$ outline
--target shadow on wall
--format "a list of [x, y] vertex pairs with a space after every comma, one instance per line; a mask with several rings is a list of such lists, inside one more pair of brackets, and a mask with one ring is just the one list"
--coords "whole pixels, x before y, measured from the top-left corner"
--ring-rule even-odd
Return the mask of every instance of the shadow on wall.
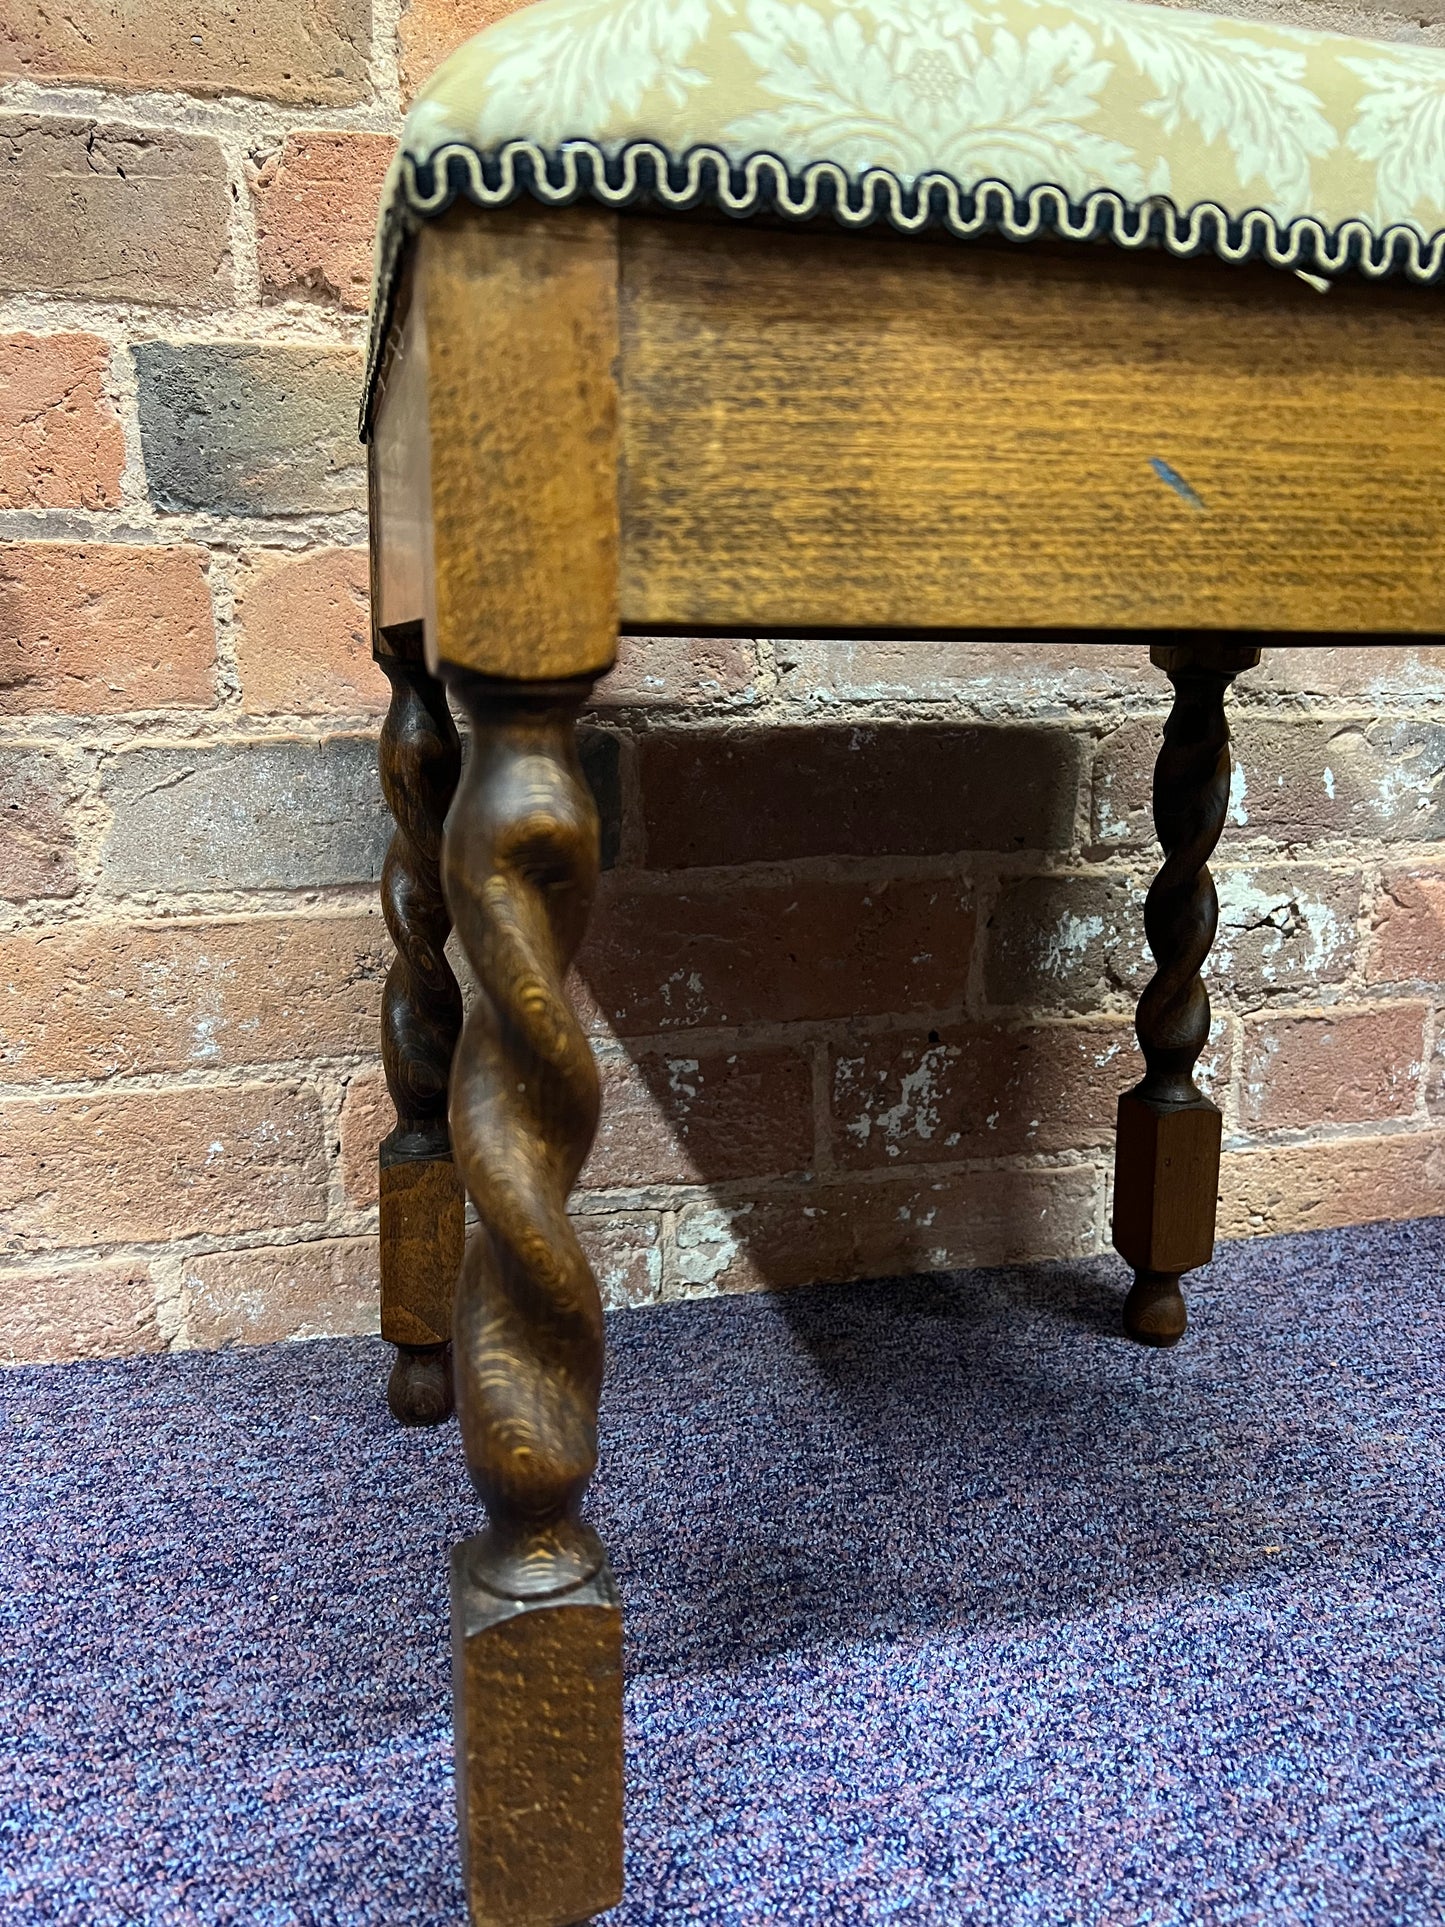
[[745, 1289], [1074, 1254], [1098, 1248], [1116, 1095], [1138, 1076], [1130, 1011], [1147, 969], [1139, 917], [1142, 889], [1116, 878], [1110, 915], [1076, 916], [1050, 878], [1089, 845], [1087, 739], [1060, 725], [958, 723], [759, 728], [588, 727], [583, 759], [602, 814], [605, 876], [573, 982], [577, 1005], [597, 1045], [604, 1086], [603, 1126], [579, 1187], [580, 1210], [652, 1221], [661, 1259], [625, 1297]]

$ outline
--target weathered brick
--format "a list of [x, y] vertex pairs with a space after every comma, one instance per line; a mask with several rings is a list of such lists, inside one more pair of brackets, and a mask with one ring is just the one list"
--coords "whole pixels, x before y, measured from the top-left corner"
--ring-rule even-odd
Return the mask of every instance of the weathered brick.
[[1415, 645], [1351, 646], [1295, 649], [1266, 648], [1261, 665], [1242, 676], [1234, 687], [1241, 701], [1256, 697], [1266, 700], [1283, 695], [1330, 702], [1355, 699], [1374, 709], [1405, 699], [1445, 700], [1445, 648]]
[[713, 705], [741, 706], [758, 701], [756, 650], [751, 642], [718, 638], [653, 637], [621, 636], [616, 667], [596, 685], [591, 706], [602, 710], [623, 706], [674, 706], [695, 709]]
[[104, 773], [101, 794], [112, 816], [100, 859], [107, 883], [116, 890], [154, 891], [320, 887], [378, 879], [392, 825], [380, 797], [375, 744], [370, 738], [340, 735], [313, 742], [298, 740], [138, 749], [117, 754]]
[[1383, 1220], [1445, 1215], [1445, 1130], [1421, 1129], [1370, 1137], [1325, 1138], [1306, 1144], [1225, 1152], [1221, 1176], [1220, 1237], [1244, 1237], [1320, 1229]]
[[599, 1216], [579, 1215], [573, 1220], [577, 1235], [596, 1277], [604, 1305], [612, 1310], [657, 1302], [662, 1290], [662, 1260], [660, 1223], [656, 1213], [634, 1212]]
[[527, 0], [404, 0], [399, 23], [399, 47], [404, 97], [410, 100], [440, 62], [464, 41], [518, 9]]
[[230, 195], [224, 158], [216, 140], [194, 134], [33, 115], [0, 116], [0, 290], [190, 306], [227, 300], [233, 287], [229, 237]]
[[397, 146], [388, 135], [308, 131], [288, 133], [281, 149], [267, 161], [254, 180], [259, 258], [263, 293], [268, 298], [320, 297], [353, 312], [366, 312], [370, 306], [373, 244], [382, 184]]
[[1287, 865], [1219, 868], [1214, 872], [1220, 906], [1218, 933], [1205, 970], [1209, 983], [1238, 998], [1309, 989], [1345, 980], [1355, 965], [1359, 952], [1358, 920], [1364, 878], [1358, 870], [1333, 871], [1297, 863]]
[[583, 1188], [719, 1180], [802, 1170], [812, 1165], [814, 1144], [811, 1068], [803, 1054], [782, 1047], [699, 1051], [695, 1056], [647, 1051], [630, 1060], [608, 1059], [600, 1065], [604, 1106], [596, 1142], [578, 1181]]
[[990, 1004], [1090, 1010], [1111, 994], [1126, 991], [1136, 993], [1149, 976], [1151, 967], [1142, 927], [1143, 889], [1128, 878], [1068, 874], [1003, 879], [986, 929], [985, 996]]
[[[1226, 844], [1262, 836], [1298, 843], [1337, 838], [1375, 838], [1390, 842], [1433, 840], [1445, 835], [1445, 724], [1404, 718], [1366, 723], [1328, 721], [1307, 716], [1287, 720], [1252, 716], [1235, 719], [1235, 766], [1225, 836]], [[1113, 849], [1154, 847], [1149, 797], [1161, 726], [1139, 719], [1122, 725], [1105, 738], [1095, 759], [1092, 832], [1098, 846]]]
[[1092, 1166], [1058, 1168], [965, 1170], [927, 1179], [811, 1186], [730, 1206], [707, 1203], [687, 1204], [678, 1214], [676, 1229], [677, 1271], [664, 1285], [664, 1297], [783, 1288], [807, 1284], [1074, 1256], [1094, 1249], [1102, 1178]]
[[[1136, 997], [1154, 971], [1143, 928], [1145, 883], [1117, 877], [1063, 874], [1003, 880], [988, 926], [984, 992], [991, 1004], [1088, 1011], [1114, 993]], [[1343, 981], [1358, 952], [1357, 917], [1363, 886], [1362, 873], [1296, 865], [1221, 868], [1215, 875], [1220, 907], [1218, 932], [1204, 972], [1211, 989], [1239, 1000]]]
[[[974, 1159], [1091, 1148], [1112, 1143], [1117, 1097], [1143, 1074], [1131, 1023], [1123, 1017], [1082, 1024], [952, 1026], [927, 1032], [887, 1032], [834, 1051], [831, 1068], [834, 1154], [841, 1165], [855, 1168]], [[1228, 1035], [1219, 1024], [1197, 1072], [1207, 1092], [1227, 1085]]]
[[754, 880], [744, 876], [721, 884], [666, 892], [629, 890], [624, 876], [601, 892], [578, 964], [579, 1002], [587, 1016], [623, 1036], [701, 1026], [944, 1010], [959, 1005], [967, 978], [975, 923], [971, 888], [950, 880]]
[[209, 1349], [235, 1344], [267, 1344], [290, 1339], [374, 1333], [379, 1325], [379, 1270], [376, 1238], [353, 1238], [310, 1242], [194, 1256], [186, 1261], [182, 1276], [185, 1299], [185, 1336], [192, 1345]]
[[0, 897], [12, 900], [73, 895], [78, 886], [76, 833], [69, 815], [71, 786], [60, 758], [50, 751], [0, 745]]
[[1071, 840], [1077, 781], [1075, 740], [1064, 730], [1029, 727], [870, 726], [849, 728], [650, 732], [639, 746], [649, 864], [658, 868], [768, 861], [842, 853], [864, 855], [1067, 847]]
[[311, 1091], [278, 1085], [236, 1088], [193, 1088], [112, 1095], [12, 1100], [0, 1108], [0, 1248], [11, 1252], [55, 1246], [164, 1241], [200, 1234], [220, 1235], [321, 1221], [327, 1205], [320, 1106]]
[[392, 953], [379, 913], [167, 920], [143, 925], [59, 923], [0, 935], [0, 1076], [12, 1083], [47, 1077], [76, 1080], [171, 1071], [229, 1068], [339, 1055], [376, 1048], [381, 984]]
[[781, 690], [789, 698], [824, 705], [846, 702], [944, 702], [978, 716], [1026, 710], [1030, 715], [1062, 715], [1081, 706], [1119, 699], [1167, 701], [1168, 689], [1150, 666], [1145, 644], [1066, 644], [904, 640], [844, 640], [780, 640], [775, 646]]
[[242, 571], [236, 589], [237, 657], [244, 709], [255, 714], [367, 713], [386, 708], [388, 685], [371, 657], [368, 558], [363, 549], [329, 548], [299, 554], [253, 554]]
[[339, 1128], [339, 1167], [347, 1203], [363, 1210], [378, 1203], [378, 1153], [381, 1140], [395, 1128], [397, 1120], [379, 1064], [361, 1069], [348, 1080], [341, 1109]]
[[371, 43], [371, 0], [253, 0], [245, 7], [217, 7], [204, 0], [147, 0], [143, 7], [121, 6], [110, 0], [9, 0], [0, 20], [0, 73], [103, 86], [211, 94], [236, 93], [290, 103], [346, 104], [367, 97]]
[[1335, 1009], [1313, 1014], [1286, 1014], [1246, 1019], [1241, 1121], [1254, 1128], [1301, 1128], [1384, 1121], [1411, 1115], [1424, 1063], [1424, 1028], [1428, 1007], [1420, 1003], [1392, 1003], [1364, 1009]]
[[92, 1264], [0, 1270], [0, 1361], [7, 1364], [60, 1362], [79, 1358], [112, 1357], [161, 1350], [162, 1342], [157, 1322], [155, 1296], [148, 1264], [143, 1260], [127, 1259]]
[[201, 548], [19, 541], [0, 548], [0, 711], [11, 714], [51, 713], [84, 714], [205, 705], [214, 698], [215, 641], [205, 553]]
[[365, 736], [327, 736], [318, 742], [287, 741], [120, 752], [102, 776], [102, 795], [112, 818], [100, 859], [106, 883], [119, 890], [296, 890], [343, 883], [375, 883], [392, 830], [381, 798], [374, 742]]
[[364, 507], [366, 493], [364, 451], [356, 440], [355, 416], [361, 377], [360, 355], [350, 349], [294, 343], [178, 342], [151, 340], [134, 345], [145, 470], [153, 501], [163, 510], [203, 510], [240, 515], [322, 513]]
[[109, 343], [94, 335], [18, 333], [0, 337], [0, 509], [61, 508], [102, 509], [119, 505], [125, 456], [122, 428], [106, 392], [110, 358]]
[[1367, 981], [1373, 984], [1419, 981], [1434, 983], [1445, 975], [1445, 872], [1394, 870], [1383, 876], [1372, 916], [1373, 938], [1366, 970]]

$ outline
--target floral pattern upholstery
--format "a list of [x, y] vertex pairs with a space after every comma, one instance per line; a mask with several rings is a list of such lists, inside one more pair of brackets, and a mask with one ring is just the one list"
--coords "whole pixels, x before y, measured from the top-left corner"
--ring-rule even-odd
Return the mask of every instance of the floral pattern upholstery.
[[825, 208], [847, 225], [884, 218], [905, 229], [940, 221], [964, 236], [992, 228], [1023, 240], [1041, 232], [1272, 261], [1325, 275], [1347, 269], [1433, 281], [1445, 275], [1445, 50], [1268, 26], [1125, 0], [542, 0], [475, 37], [440, 67], [412, 108], [385, 199], [378, 264], [382, 307], [406, 233], [459, 195], [492, 205], [525, 191], [555, 203], [587, 194], [619, 206], [645, 193], [679, 207], [709, 200], [739, 215], [768, 206], [803, 218]]

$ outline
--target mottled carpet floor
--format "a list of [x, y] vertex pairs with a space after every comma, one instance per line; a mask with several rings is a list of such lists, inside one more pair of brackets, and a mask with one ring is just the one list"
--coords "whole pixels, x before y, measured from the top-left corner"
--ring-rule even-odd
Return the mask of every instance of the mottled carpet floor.
[[[1172, 1354], [1138, 1351], [1117, 1335], [1123, 1272], [1112, 1261], [956, 1275], [647, 1310], [613, 1317], [597, 1517], [627, 1602], [628, 1893], [615, 1927], [660, 1923], [1424, 1923], [1445, 1919], [1445, 1632], [1442, 1628], [1445, 1220], [1231, 1246], [1194, 1285], [1192, 1335]], [[0, 1919], [19, 1922], [431, 1926], [463, 1919], [452, 1836], [445, 1548], [476, 1525], [453, 1428], [409, 1434], [386, 1418], [384, 1347], [361, 1339], [0, 1374]]]

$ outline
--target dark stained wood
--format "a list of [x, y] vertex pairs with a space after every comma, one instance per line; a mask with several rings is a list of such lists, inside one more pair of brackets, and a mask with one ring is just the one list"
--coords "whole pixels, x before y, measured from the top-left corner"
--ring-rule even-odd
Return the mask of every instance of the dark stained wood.
[[391, 1410], [402, 1423], [435, 1423], [449, 1415], [452, 1403], [449, 1357], [452, 1291], [462, 1257], [464, 1203], [451, 1158], [446, 1112], [450, 1061], [463, 1016], [459, 989], [444, 952], [450, 925], [440, 875], [442, 827], [460, 772], [460, 744], [441, 684], [425, 669], [420, 624], [378, 629], [376, 656], [393, 691], [379, 746], [381, 785], [396, 826], [384, 864], [381, 889], [384, 916], [396, 950], [382, 996], [382, 1057], [398, 1124], [380, 1148], [381, 1334], [399, 1348], [387, 1393]]
[[454, 1318], [457, 1408], [468, 1465], [489, 1517], [486, 1532], [456, 1549], [454, 1615], [458, 1795], [473, 1921], [558, 1926], [613, 1906], [621, 1894], [620, 1617], [602, 1544], [579, 1510], [595, 1467], [604, 1339], [600, 1293], [567, 1215], [567, 1199], [596, 1131], [600, 1088], [591, 1049], [565, 994], [566, 973], [584, 932], [599, 867], [598, 817], [577, 756], [574, 720], [591, 684], [504, 686], [452, 672], [449, 683], [467, 711], [473, 742], [446, 834], [443, 873], [456, 930], [483, 993], [466, 1022], [453, 1065], [451, 1117], [455, 1153], [482, 1225], [464, 1260]]
[[1140, 1083], [1120, 1100], [1117, 1128], [1113, 1234], [1115, 1247], [1137, 1274], [1124, 1310], [1125, 1328], [1138, 1341], [1159, 1346], [1177, 1343], [1188, 1322], [1179, 1278], [1212, 1256], [1222, 1127], [1218, 1111], [1199, 1090], [1192, 1072], [1210, 1032], [1210, 1002], [1201, 972], [1217, 931], [1218, 900], [1207, 864], [1223, 829], [1232, 772], [1224, 696], [1235, 675], [1260, 660], [1254, 646], [1203, 641], [1151, 649], [1151, 661], [1169, 675], [1176, 694], [1154, 773], [1154, 816], [1165, 860], [1145, 900], [1145, 930], [1157, 968], [1139, 1001], [1135, 1024], [1147, 1069]]
[[452, 1635], [458, 1801], [463, 1878], [475, 1927], [562, 1927], [617, 1904], [623, 1889], [621, 1809], [623, 1796], [622, 1617], [618, 1593], [606, 1563], [589, 1580], [559, 1597], [513, 1601], [500, 1598], [468, 1572], [469, 1542], [454, 1549], [452, 1565]]

